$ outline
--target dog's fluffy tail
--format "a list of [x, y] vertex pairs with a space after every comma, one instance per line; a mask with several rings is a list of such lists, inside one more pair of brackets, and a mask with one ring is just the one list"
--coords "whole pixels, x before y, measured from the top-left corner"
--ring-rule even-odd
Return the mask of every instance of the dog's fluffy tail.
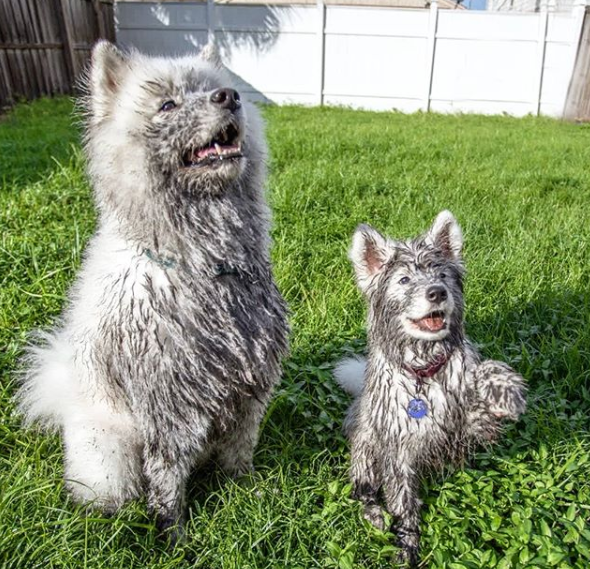
[[33, 338], [34, 342], [29, 345], [22, 363], [26, 369], [21, 373], [20, 380], [21, 386], [16, 395], [16, 401], [20, 412], [24, 417], [25, 424], [30, 425], [35, 423], [50, 430], [56, 429], [63, 426], [64, 418], [74, 410], [79, 396], [79, 390], [72, 376], [73, 349], [59, 334], [38, 333]]
[[356, 397], [361, 393], [364, 383], [364, 379], [366, 364], [366, 358], [352, 357], [354, 358], [345, 358], [339, 361], [334, 368], [333, 374], [338, 384], [347, 392]]

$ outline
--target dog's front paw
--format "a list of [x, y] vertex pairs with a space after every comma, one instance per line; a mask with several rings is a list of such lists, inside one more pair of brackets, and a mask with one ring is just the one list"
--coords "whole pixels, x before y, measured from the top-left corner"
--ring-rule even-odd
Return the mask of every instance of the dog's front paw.
[[253, 456], [250, 446], [246, 449], [238, 449], [233, 444], [225, 447], [220, 450], [216, 458], [216, 465], [230, 478], [236, 480], [254, 473]]
[[515, 421], [526, 411], [526, 386], [523, 378], [506, 364], [491, 360], [487, 360], [478, 365], [475, 371], [475, 379], [479, 398], [485, 405], [487, 411], [498, 418], [507, 418]]
[[410, 546], [404, 547], [403, 546], [397, 556], [397, 563], [403, 565], [410, 567], [417, 567], [419, 560], [419, 551], [417, 547], [412, 547]]
[[156, 515], [156, 527], [158, 531], [158, 536], [165, 541], [171, 546], [173, 547], [184, 542], [185, 538], [185, 534], [184, 527], [181, 521], [174, 517], [161, 514]]
[[400, 521], [395, 528], [398, 539], [398, 544], [401, 549], [398, 555], [398, 563], [402, 563], [406, 566], [413, 567], [417, 565], [419, 560], [419, 543], [420, 539], [419, 532], [404, 524]]
[[373, 504], [364, 507], [363, 513], [363, 517], [369, 522], [376, 528], [384, 532], [385, 526], [385, 522], [384, 515], [382, 509], [379, 505]]
[[254, 474], [255, 470], [252, 460], [236, 460], [230, 463], [228, 462], [222, 464], [222, 468], [225, 474], [230, 478], [237, 480]]

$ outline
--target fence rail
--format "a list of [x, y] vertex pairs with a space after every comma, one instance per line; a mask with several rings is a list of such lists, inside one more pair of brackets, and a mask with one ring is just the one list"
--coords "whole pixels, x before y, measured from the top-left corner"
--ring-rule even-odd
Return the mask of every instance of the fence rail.
[[45, 95], [63, 94], [71, 92], [77, 78], [85, 66], [92, 45], [98, 38], [115, 39], [113, 0], [0, 0], [0, 107], [11, 104], [20, 98], [30, 99]]

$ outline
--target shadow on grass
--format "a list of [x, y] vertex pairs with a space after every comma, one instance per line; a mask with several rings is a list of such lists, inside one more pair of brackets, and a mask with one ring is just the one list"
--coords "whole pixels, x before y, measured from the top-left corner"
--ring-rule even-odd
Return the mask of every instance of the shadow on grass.
[[520, 305], [516, 300], [511, 306], [499, 307], [494, 318], [484, 321], [474, 321], [468, 328], [470, 335], [476, 340], [484, 357], [504, 360], [525, 377], [529, 387], [528, 410], [520, 424], [525, 427], [518, 429], [518, 438], [528, 438], [531, 444], [555, 444], [570, 440], [574, 431], [587, 436], [590, 425], [586, 419], [590, 414], [590, 318], [587, 308], [590, 302], [590, 294], [586, 291], [551, 291], [541, 293], [531, 302]]

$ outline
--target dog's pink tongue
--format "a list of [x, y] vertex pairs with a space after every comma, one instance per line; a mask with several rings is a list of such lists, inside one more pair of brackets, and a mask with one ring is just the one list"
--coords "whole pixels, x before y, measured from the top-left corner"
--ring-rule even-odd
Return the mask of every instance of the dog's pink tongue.
[[197, 154], [197, 158], [200, 159], [208, 156], [212, 154], [217, 154], [217, 152], [214, 146], [210, 146], [212, 147], [209, 147], [198, 150]]
[[444, 326], [444, 318], [439, 316], [434, 316], [432, 317], [426, 317], [420, 320], [420, 324], [425, 328], [430, 331], [435, 332], [440, 331]]
[[197, 159], [201, 159], [211, 155], [218, 155], [222, 156], [240, 151], [240, 145], [223, 145], [225, 146], [217, 145], [212, 145], [212, 146], [200, 149], [196, 153]]

